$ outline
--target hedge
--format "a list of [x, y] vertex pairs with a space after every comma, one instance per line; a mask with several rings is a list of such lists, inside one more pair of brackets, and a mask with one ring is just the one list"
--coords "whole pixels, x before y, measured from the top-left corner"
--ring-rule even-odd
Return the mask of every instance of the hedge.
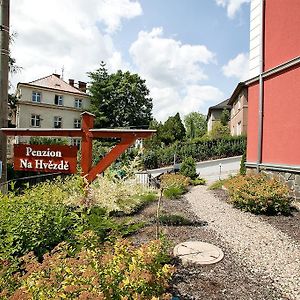
[[174, 164], [174, 155], [176, 152], [176, 163], [181, 163], [185, 158], [190, 157], [194, 158], [196, 162], [197, 161], [201, 161], [228, 157], [241, 155], [245, 152], [246, 146], [246, 136], [238, 136], [236, 137], [229, 137], [220, 139], [208, 140], [196, 140], [189, 142], [182, 142], [171, 145], [170, 146], [158, 147], [145, 150], [142, 159], [143, 165], [145, 169], [150, 169], [162, 167]]

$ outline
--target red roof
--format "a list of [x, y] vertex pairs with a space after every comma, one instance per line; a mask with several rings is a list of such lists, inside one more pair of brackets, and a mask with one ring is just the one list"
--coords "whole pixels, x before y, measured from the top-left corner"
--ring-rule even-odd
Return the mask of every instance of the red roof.
[[41, 87], [48, 88], [61, 91], [79, 94], [86, 96], [88, 95], [75, 87], [74, 87], [70, 85], [60, 78], [55, 74], [53, 74], [48, 76], [32, 81], [28, 83], [19, 83], [22, 84]]

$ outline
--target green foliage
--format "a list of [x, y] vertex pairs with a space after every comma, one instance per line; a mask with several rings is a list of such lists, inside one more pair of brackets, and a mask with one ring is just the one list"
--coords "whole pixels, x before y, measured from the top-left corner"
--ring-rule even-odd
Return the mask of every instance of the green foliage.
[[186, 135], [186, 132], [183, 124], [180, 117], [179, 113], [178, 113], [174, 116], [170, 116], [164, 124], [160, 133], [160, 139], [164, 144], [168, 145], [175, 142], [176, 141], [180, 141], [184, 139]]
[[186, 134], [188, 138], [193, 139], [198, 137], [199, 138], [203, 136], [206, 133], [207, 129], [207, 125], [206, 116], [200, 113], [196, 112], [191, 112], [185, 116], [184, 121], [185, 126], [186, 130]]
[[246, 175], [246, 168], [245, 164], [246, 160], [246, 152], [244, 152], [241, 159], [240, 168], [239, 173], [240, 171], [240, 175]]
[[197, 178], [195, 179], [190, 181], [193, 186], [204, 185], [206, 184], [206, 180], [203, 178]]
[[194, 225], [194, 222], [188, 219], [183, 216], [175, 214], [171, 214], [173, 215], [161, 215], [159, 218], [160, 223], [164, 225], [173, 226], [189, 226]]
[[219, 180], [215, 182], [208, 187], [208, 189], [213, 190], [223, 189], [222, 188], [223, 186], [227, 180]]
[[230, 121], [230, 110], [225, 108], [224, 108], [221, 114], [220, 120], [222, 125], [224, 126], [228, 126], [228, 122]]
[[195, 161], [192, 157], [188, 157], [184, 159], [180, 166], [180, 174], [182, 174], [184, 176], [188, 177], [192, 179], [196, 179], [197, 177], [196, 169], [196, 165]]
[[100, 247], [97, 241], [97, 237], [91, 232], [86, 232], [81, 238], [82, 249], [72, 255], [73, 249], [71, 245], [64, 243], [59, 245], [50, 253], [44, 256], [44, 260], [39, 263], [31, 253], [23, 258], [23, 268], [26, 274], [18, 273], [14, 275], [14, 280], [19, 287], [12, 293], [6, 286], [1, 294], [2, 299], [25, 299], [70, 299], [113, 299], [117, 300], [126, 299], [170, 299], [171, 295], [164, 293], [174, 271], [173, 267], [163, 263], [166, 250], [161, 242], [155, 241], [135, 248], [128, 240], [120, 240], [113, 244], [106, 244]]
[[31, 144], [40, 145], [68, 145], [68, 140], [65, 138], [60, 138], [42, 137], [30, 137], [29, 143]]
[[167, 146], [163, 146], [152, 147], [150, 150], [146, 149], [141, 157], [142, 163], [145, 169], [151, 169], [171, 165], [173, 164], [174, 154], [176, 151], [177, 163], [183, 161], [184, 158], [191, 157], [196, 161], [202, 161], [210, 159], [214, 159], [241, 155], [245, 152], [246, 146], [246, 136], [237, 136], [233, 137], [229, 136], [225, 138], [215, 139], [195, 139], [192, 141], [180, 142]]
[[[83, 186], [83, 180], [79, 177], [72, 177], [65, 180], [58, 179], [52, 182], [46, 182], [38, 185], [33, 188], [25, 190], [23, 194], [17, 195], [10, 193], [7, 195], [0, 195], [0, 259], [13, 259], [32, 251], [40, 258], [43, 254], [52, 249], [59, 243], [67, 240], [73, 243], [76, 236], [86, 230], [92, 230], [97, 234], [99, 242], [119, 236], [126, 235], [138, 229], [139, 224], [116, 223], [113, 219], [109, 217], [104, 205], [98, 205], [97, 201], [93, 198], [93, 190], [90, 197], [85, 197], [85, 192]], [[126, 188], [128, 192], [131, 188], [130, 195], [125, 196], [125, 184], [120, 188], [117, 184], [112, 187], [118, 186], [117, 191], [114, 191], [115, 201], [119, 209], [127, 213], [133, 212], [145, 204], [156, 199], [156, 194], [148, 190], [147, 192], [142, 189], [133, 189], [133, 184]], [[109, 190], [106, 195], [109, 197]]]
[[163, 189], [163, 194], [166, 198], [171, 199], [175, 199], [180, 198], [180, 196], [186, 192], [188, 187], [190, 183], [190, 179], [180, 174], [165, 174], [161, 176], [161, 186]]
[[[110, 214], [116, 213], [131, 214], [151, 200], [155, 200], [157, 198], [155, 190], [148, 188], [136, 183], [132, 180], [128, 181], [118, 180], [111, 180], [106, 177], [100, 177], [92, 183], [90, 193], [90, 200], [93, 206], [98, 206], [103, 208]], [[78, 199], [69, 199], [69, 205], [78, 205]]]
[[126, 127], [131, 126], [148, 128], [150, 122], [152, 118], [151, 112], [152, 110], [152, 98], [149, 97], [149, 91], [145, 83], [137, 74], [131, 74], [129, 71], [124, 73], [120, 70], [112, 74], [108, 74], [105, 64], [102, 62], [99, 69], [93, 72], [88, 73], [91, 81], [89, 89], [91, 101], [91, 112], [96, 115], [95, 124], [95, 128], [116, 127]]
[[0, 195], [0, 232], [1, 236], [0, 243], [0, 258], [11, 258], [21, 256], [30, 251], [34, 251], [39, 257], [65, 239], [71, 237], [71, 232], [75, 229], [76, 223], [74, 219], [76, 217], [71, 209], [63, 204], [63, 200], [71, 195], [79, 197], [83, 194], [82, 185], [79, 178], [75, 177], [64, 181], [58, 179], [53, 183], [46, 182], [38, 185], [34, 188], [25, 190], [24, 194], [18, 196], [12, 193], [5, 195]]
[[227, 125], [223, 125], [220, 121], [215, 121], [217, 122], [214, 122], [212, 129], [209, 133], [209, 137], [213, 139], [218, 139], [231, 136], [230, 135], [230, 130], [228, 124]]
[[225, 185], [229, 191], [230, 201], [235, 206], [244, 210], [257, 214], [273, 214], [284, 213], [286, 214], [290, 212], [292, 199], [289, 195], [289, 190], [287, 186], [275, 178], [270, 178], [263, 174], [237, 176], [227, 181]]
[[165, 189], [164, 188], [163, 195], [168, 199], [177, 199], [181, 197], [186, 191], [186, 190], [179, 186], [171, 186]]

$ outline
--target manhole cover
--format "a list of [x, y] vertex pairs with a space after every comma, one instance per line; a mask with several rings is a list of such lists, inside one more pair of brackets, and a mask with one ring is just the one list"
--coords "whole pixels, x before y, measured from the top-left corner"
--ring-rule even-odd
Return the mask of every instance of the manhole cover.
[[183, 263], [193, 263], [207, 265], [216, 263], [222, 260], [224, 256], [224, 254], [221, 249], [211, 244], [203, 242], [195, 241], [185, 242], [177, 245], [174, 249], [174, 255], [179, 257]]

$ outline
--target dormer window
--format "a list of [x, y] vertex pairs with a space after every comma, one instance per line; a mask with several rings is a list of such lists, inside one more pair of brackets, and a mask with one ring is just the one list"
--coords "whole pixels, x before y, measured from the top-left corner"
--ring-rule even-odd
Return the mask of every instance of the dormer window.
[[35, 102], [40, 103], [41, 101], [41, 93], [36, 91], [33, 91], [32, 94], [32, 102]]
[[64, 105], [63, 104], [63, 96], [61, 95], [55, 95], [54, 104], [60, 106]]

